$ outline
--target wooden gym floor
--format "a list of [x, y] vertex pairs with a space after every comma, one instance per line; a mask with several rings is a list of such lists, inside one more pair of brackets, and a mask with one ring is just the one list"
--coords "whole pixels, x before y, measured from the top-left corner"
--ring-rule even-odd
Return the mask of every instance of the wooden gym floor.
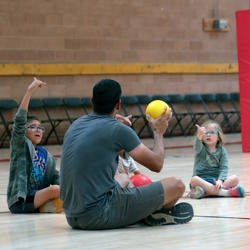
[[[9, 159], [9, 153], [7, 149], [0, 149], [0, 250], [13, 249], [86, 249], [90, 250], [119, 249], [140, 249], [144, 250], [179, 249], [250, 249], [250, 243], [250, 153], [241, 153], [240, 134], [226, 135], [229, 143], [226, 147], [229, 153], [229, 161], [230, 165], [229, 174], [235, 174], [239, 176], [247, 194], [245, 198], [209, 198], [200, 200], [182, 199], [192, 204], [194, 208], [195, 216], [189, 224], [153, 227], [137, 225], [122, 229], [98, 231], [90, 231], [72, 230], [67, 224], [64, 214], [44, 214], [14, 215], [9, 213], [6, 202], [6, 191], [8, 179]], [[166, 176], [175, 176], [182, 179], [185, 183], [188, 189], [189, 180], [192, 174], [193, 162], [193, 150], [190, 146], [192, 145], [193, 137], [177, 137], [179, 138], [166, 139], [166, 156], [164, 168], [161, 173], [151, 173], [141, 167], [142, 171], [154, 180], [158, 180]], [[50, 146], [49, 149], [54, 155], [60, 155], [61, 146]], [[152, 140], [146, 140], [145, 143], [152, 147]], [[60, 156], [57, 164], [59, 169], [60, 161]]]

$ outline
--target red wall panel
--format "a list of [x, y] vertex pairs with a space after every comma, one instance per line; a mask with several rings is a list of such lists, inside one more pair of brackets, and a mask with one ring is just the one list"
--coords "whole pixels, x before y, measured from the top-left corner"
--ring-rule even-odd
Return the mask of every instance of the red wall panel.
[[237, 41], [238, 56], [239, 72], [239, 78], [240, 100], [241, 124], [242, 148], [243, 152], [250, 152], [250, 10], [244, 10], [242, 11], [237, 11], [236, 14]]

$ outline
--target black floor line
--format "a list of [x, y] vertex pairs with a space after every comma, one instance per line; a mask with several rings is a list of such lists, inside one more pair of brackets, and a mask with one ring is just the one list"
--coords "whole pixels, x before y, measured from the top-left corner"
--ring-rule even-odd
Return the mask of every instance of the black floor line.
[[[226, 198], [228, 197], [216, 196], [212, 196], [208, 197], [205, 198]], [[250, 192], [249, 191], [245, 191], [245, 196], [250, 196]], [[186, 194], [187, 194], [190, 192], [188, 191], [183, 192]], [[237, 198], [236, 196], [235, 198]], [[230, 197], [229, 196], [229, 198], [230, 198]]]
[[0, 211], [0, 214], [4, 214], [11, 213], [9, 211]]
[[205, 218], [211, 218], [226, 219], [239, 219], [246, 220], [250, 220], [250, 218], [248, 217], [244, 217], [228, 216], [218, 216], [202, 215], [194, 215], [194, 217]]

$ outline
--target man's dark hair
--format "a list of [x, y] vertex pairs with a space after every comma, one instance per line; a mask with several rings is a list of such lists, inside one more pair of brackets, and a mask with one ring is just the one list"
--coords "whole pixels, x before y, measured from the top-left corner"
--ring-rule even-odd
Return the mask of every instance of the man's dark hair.
[[119, 100], [120, 100], [122, 91], [119, 83], [111, 79], [103, 79], [96, 84], [93, 89], [93, 106], [94, 112], [98, 113], [99, 114], [111, 114]]

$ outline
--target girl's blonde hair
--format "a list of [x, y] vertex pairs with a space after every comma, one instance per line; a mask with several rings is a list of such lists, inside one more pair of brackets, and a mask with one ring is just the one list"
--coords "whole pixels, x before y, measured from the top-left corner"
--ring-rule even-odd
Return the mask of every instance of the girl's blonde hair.
[[217, 148], [220, 147], [224, 145], [225, 141], [224, 135], [221, 127], [216, 121], [212, 120], [209, 120], [205, 122], [200, 126], [203, 127], [207, 127], [208, 125], [212, 125], [216, 130], [218, 134], [218, 141], [216, 145]]

